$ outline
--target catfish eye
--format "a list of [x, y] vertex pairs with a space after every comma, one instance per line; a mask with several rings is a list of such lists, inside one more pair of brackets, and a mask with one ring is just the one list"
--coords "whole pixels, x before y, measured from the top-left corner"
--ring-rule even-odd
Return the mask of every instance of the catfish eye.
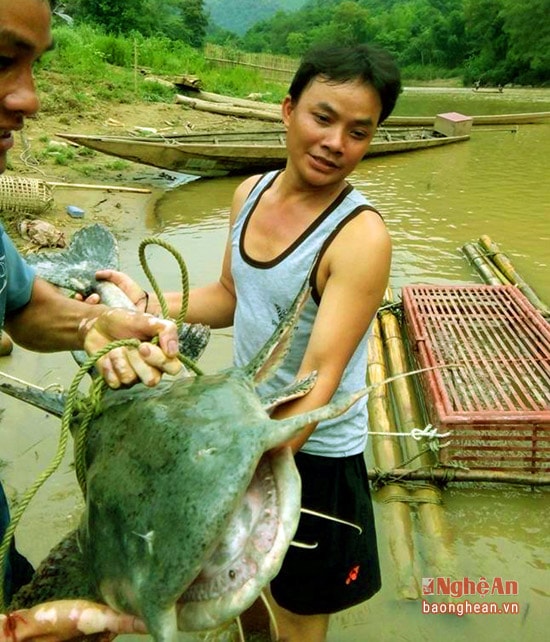
[[230, 579], [233, 580], [236, 578], [236, 572], [232, 569], [230, 569], [228, 574]]

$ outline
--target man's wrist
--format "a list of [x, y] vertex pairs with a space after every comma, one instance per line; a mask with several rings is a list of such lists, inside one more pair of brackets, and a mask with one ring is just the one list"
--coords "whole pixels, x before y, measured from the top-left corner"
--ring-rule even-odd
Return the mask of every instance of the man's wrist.
[[81, 348], [84, 348], [85, 339], [88, 333], [94, 325], [97, 320], [105, 311], [110, 309], [106, 306], [100, 304], [95, 306], [89, 306], [90, 315], [82, 318], [78, 324], [77, 335]]

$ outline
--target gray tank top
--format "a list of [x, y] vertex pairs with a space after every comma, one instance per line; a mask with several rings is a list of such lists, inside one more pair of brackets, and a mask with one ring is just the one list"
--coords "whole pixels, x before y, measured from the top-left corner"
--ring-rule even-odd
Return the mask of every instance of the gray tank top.
[[[314, 284], [318, 261], [324, 250], [345, 223], [365, 209], [375, 210], [358, 191], [348, 186], [293, 244], [275, 259], [265, 262], [256, 261], [246, 254], [243, 241], [248, 223], [264, 191], [270, 187], [279, 172], [275, 171], [263, 176], [250, 192], [232, 228], [232, 260], [231, 269], [236, 290], [237, 302], [234, 320], [234, 363], [239, 366], [247, 364], [268, 339], [289, 308], [311, 270], [312, 293], [300, 315], [289, 353], [273, 377], [259, 388], [262, 393], [280, 389], [293, 381], [302, 361], [317, 310], [319, 299]], [[320, 423], [302, 448], [302, 452], [327, 457], [341, 457], [354, 455], [364, 451], [368, 434], [366, 399], [364, 398], [338, 418]], [[337, 394], [359, 390], [365, 386], [367, 333], [359, 344], [343, 374]]]

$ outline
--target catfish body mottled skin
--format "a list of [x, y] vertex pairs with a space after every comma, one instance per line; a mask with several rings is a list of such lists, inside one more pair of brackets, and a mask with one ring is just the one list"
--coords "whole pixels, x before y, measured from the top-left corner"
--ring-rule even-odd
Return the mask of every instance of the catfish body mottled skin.
[[[76, 550], [71, 539], [59, 553], [63, 564], [72, 556], [79, 558], [74, 569], [84, 576], [79, 594], [46, 594], [38, 576], [39, 596], [34, 603], [60, 597], [87, 597], [143, 618], [156, 642], [175, 642], [178, 630], [204, 630], [222, 625], [250, 606], [278, 572], [298, 524], [300, 511], [300, 480], [288, 442], [310, 424], [338, 416], [369, 391], [365, 389], [310, 412], [280, 420], [271, 420], [269, 412], [280, 403], [306, 394], [315, 384], [315, 372], [264, 399], [257, 392], [257, 386], [272, 375], [287, 352], [300, 310], [310, 294], [307, 281], [288, 312], [271, 337], [250, 363], [214, 374], [165, 380], [152, 389], [139, 384], [130, 390], [106, 391], [100, 413], [90, 422], [85, 439], [86, 508], [78, 530]], [[19, 390], [17, 396], [51, 411], [59, 405], [57, 397], [40, 402], [48, 391]], [[65, 593], [79, 581], [66, 576]], [[30, 586], [25, 595], [28, 601], [34, 593]]]
[[[125, 611], [151, 615], [173, 606], [183, 591], [199, 573], [204, 559], [208, 557], [249, 484], [260, 457], [270, 441], [266, 431], [257, 429], [269, 420], [250, 384], [237, 370], [226, 374], [205, 376], [161, 384], [153, 389], [137, 386], [129, 391], [106, 398], [105, 412], [94, 421], [88, 438], [87, 455], [87, 509], [80, 531], [83, 552], [102, 595], [107, 602]], [[127, 591], [128, 577], [139, 590]]]

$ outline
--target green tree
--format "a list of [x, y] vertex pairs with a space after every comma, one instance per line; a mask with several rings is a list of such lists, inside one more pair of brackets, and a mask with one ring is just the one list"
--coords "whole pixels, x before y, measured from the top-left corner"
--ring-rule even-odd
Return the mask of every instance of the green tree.
[[169, 17], [170, 21], [161, 20], [161, 28], [163, 33], [174, 40], [180, 40], [196, 48], [200, 48], [204, 43], [208, 23], [208, 19], [204, 9], [204, 0], [160, 0], [156, 0], [160, 16], [164, 10]]
[[309, 40], [305, 34], [301, 32], [291, 32], [287, 37], [286, 45], [286, 49], [289, 55], [293, 57], [299, 57], [304, 54], [310, 45]]
[[503, 6], [500, 12], [503, 22], [503, 30], [508, 36], [507, 64], [509, 73], [525, 83], [544, 83], [550, 81], [550, 0], [525, 0], [519, 4], [516, 0], [503, 0]]
[[204, 42], [208, 20], [204, 7], [204, 0], [72, 0], [71, 5], [76, 17], [83, 21], [89, 22], [99, 26], [109, 33], [115, 34], [137, 32], [147, 36], [163, 35], [173, 40], [185, 42], [194, 47], [201, 47]]
[[[478, 80], [493, 85], [511, 82], [534, 83], [548, 82], [550, 71], [550, 0], [412, 0], [308, 0], [299, 10], [292, 13], [280, 11], [270, 18], [257, 23], [241, 38], [241, 45], [245, 50], [299, 56], [308, 46], [321, 42], [351, 43], [368, 41], [381, 45], [393, 53], [402, 67], [422, 77], [462, 71], [465, 84]], [[248, 0], [234, 0], [231, 6], [235, 9]], [[262, 0], [256, 0], [259, 7], [264, 4]]]
[[465, 0], [464, 4], [467, 46], [468, 50], [468, 62], [466, 66], [465, 81], [469, 84], [478, 80], [488, 84], [504, 84], [512, 79], [507, 78], [506, 67], [506, 61], [508, 49], [508, 38], [503, 28], [504, 22], [500, 14], [502, 6], [502, 0]]
[[79, 0], [77, 10], [77, 16], [83, 20], [96, 24], [102, 27], [109, 33], [120, 33], [143, 29], [146, 18], [143, 11], [144, 0]]

